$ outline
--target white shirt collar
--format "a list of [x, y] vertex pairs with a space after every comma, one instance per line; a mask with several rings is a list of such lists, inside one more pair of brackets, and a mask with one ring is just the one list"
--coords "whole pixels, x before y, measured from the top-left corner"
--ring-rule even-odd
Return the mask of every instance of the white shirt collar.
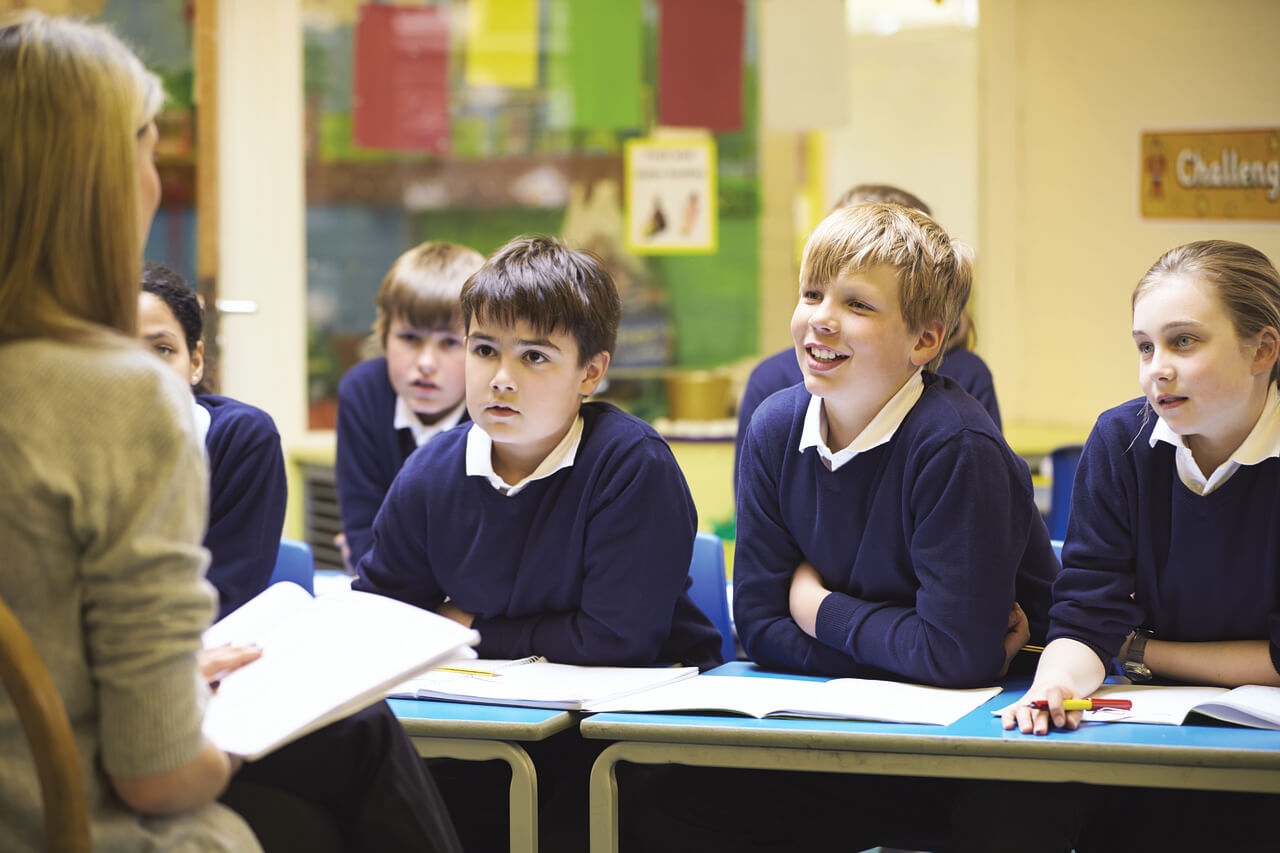
[[192, 407], [196, 433], [200, 446], [206, 453], [207, 459], [207, 448], [206, 444], [208, 432], [211, 425], [211, 415], [208, 410], [197, 401], [194, 395], [192, 397]]
[[465, 400], [459, 402], [456, 407], [434, 424], [430, 425], [423, 424], [403, 397], [397, 394], [393, 425], [396, 430], [409, 429], [419, 448], [436, 435], [454, 426], [460, 422], [465, 406]]
[[1274, 457], [1280, 457], [1280, 397], [1276, 385], [1272, 384], [1258, 420], [1239, 447], [1208, 478], [1204, 477], [1183, 437], [1175, 433], [1162, 418], [1158, 419], [1148, 443], [1153, 447], [1159, 440], [1175, 446], [1175, 458], [1179, 479], [1192, 491], [1200, 495], [1207, 495], [1222, 485], [1242, 466], [1255, 465]]
[[492, 486], [506, 496], [510, 497], [519, 493], [531, 482], [548, 477], [557, 472], [574, 464], [584, 428], [583, 418], [579, 414], [565, 435], [532, 473], [515, 484], [507, 484], [494, 470], [492, 464], [492, 440], [488, 433], [475, 424], [468, 430], [466, 452], [466, 476], [485, 476]]
[[923, 392], [922, 370], [918, 369], [888, 401], [876, 415], [849, 445], [833, 453], [827, 445], [828, 424], [821, 397], [812, 396], [804, 420], [798, 451], [802, 453], [810, 447], [816, 447], [820, 457], [830, 471], [834, 471], [858, 455], [889, 441]]

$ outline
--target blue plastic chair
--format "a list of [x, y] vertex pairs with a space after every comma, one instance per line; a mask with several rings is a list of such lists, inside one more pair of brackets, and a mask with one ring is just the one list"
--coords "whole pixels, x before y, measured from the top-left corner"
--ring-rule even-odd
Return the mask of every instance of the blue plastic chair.
[[314, 595], [314, 559], [311, 547], [305, 542], [288, 538], [282, 538], [274, 568], [268, 584], [274, 584], [281, 581], [290, 581], [302, 587], [309, 593]]
[[723, 541], [711, 532], [699, 531], [696, 535], [690, 569], [691, 584], [688, 591], [692, 600], [708, 617], [720, 632], [722, 640], [722, 654], [725, 661], [737, 660], [737, 654], [728, 602]]
[[1083, 448], [1081, 445], [1070, 445], [1057, 448], [1050, 453], [1052, 476], [1049, 508], [1046, 518], [1046, 523], [1051, 539], [1061, 540], [1065, 538], [1069, 515], [1072, 490], [1076, 471]]

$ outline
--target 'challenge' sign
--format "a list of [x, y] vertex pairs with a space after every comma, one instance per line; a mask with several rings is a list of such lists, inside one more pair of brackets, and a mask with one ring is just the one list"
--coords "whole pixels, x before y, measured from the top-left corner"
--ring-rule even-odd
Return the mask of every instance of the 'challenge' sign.
[[1140, 173], [1140, 203], [1142, 216], [1146, 218], [1241, 220], [1280, 220], [1280, 129], [1208, 132], [1151, 132], [1142, 134]]

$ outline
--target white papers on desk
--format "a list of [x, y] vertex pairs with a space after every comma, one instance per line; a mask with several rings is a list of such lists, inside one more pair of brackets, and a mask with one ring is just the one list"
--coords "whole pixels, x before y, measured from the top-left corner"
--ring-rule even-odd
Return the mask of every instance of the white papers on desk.
[[584, 666], [550, 663], [540, 657], [514, 661], [486, 660], [448, 662], [443, 665], [475, 670], [477, 674], [433, 670], [393, 688], [388, 695], [418, 698], [568, 710], [580, 710], [590, 704], [629, 695], [696, 676], [697, 667], [626, 667]]
[[737, 713], [759, 718], [785, 716], [813, 718], [949, 725], [975, 709], [1000, 692], [1000, 687], [965, 690], [953, 690], [878, 680], [843, 678], [824, 682], [783, 678], [703, 675], [664, 687], [660, 687], [614, 701], [593, 703], [584, 709], [599, 712], [717, 711]]
[[1082, 719], [1086, 721], [1122, 722], [1179, 725], [1194, 720], [1193, 715], [1198, 714], [1242, 726], [1265, 729], [1280, 730], [1280, 688], [1255, 685], [1247, 685], [1231, 689], [1208, 686], [1125, 685], [1103, 685], [1093, 692], [1092, 698], [1127, 699], [1133, 703], [1130, 710], [1102, 710], [1083, 712]]
[[285, 582], [274, 585], [210, 628], [203, 636], [206, 648], [227, 643], [238, 645], [255, 643], [263, 649], [262, 657], [224, 677], [208, 704], [202, 731], [224, 751], [254, 760], [299, 737], [381, 700], [389, 687], [444, 660], [463, 657], [480, 638], [476, 632], [439, 615], [384, 596], [354, 591], [314, 598], [297, 585]]

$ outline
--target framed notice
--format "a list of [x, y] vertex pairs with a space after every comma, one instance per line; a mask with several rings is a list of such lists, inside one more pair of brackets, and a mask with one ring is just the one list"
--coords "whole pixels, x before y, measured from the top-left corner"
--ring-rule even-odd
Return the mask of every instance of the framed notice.
[[625, 148], [626, 189], [626, 241], [628, 250], [637, 254], [679, 254], [714, 253], [717, 249], [717, 201], [716, 152], [714, 140], [704, 137], [628, 139]]
[[1141, 138], [1140, 171], [1140, 207], [1143, 218], [1218, 220], [1263, 220], [1280, 221], [1280, 127], [1251, 130], [1144, 132]]

